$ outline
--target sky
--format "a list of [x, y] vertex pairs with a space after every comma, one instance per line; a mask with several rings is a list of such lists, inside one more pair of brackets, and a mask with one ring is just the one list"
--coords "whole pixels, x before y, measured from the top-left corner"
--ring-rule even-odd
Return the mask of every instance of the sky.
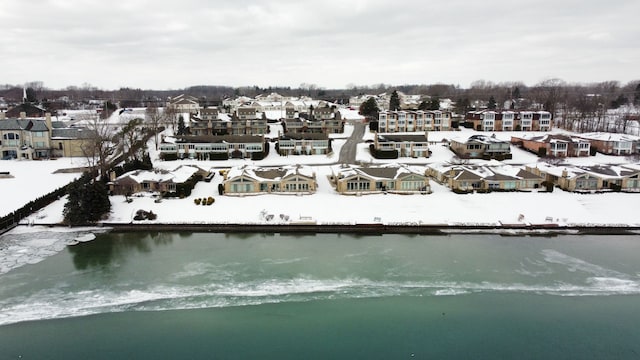
[[531, 85], [553, 78], [579, 83], [615, 80], [623, 84], [638, 79], [637, 66], [640, 61], [640, 28], [637, 24], [640, 2], [636, 0], [609, 2], [598, 0], [488, 0], [482, 1], [448, 0], [417, 1], [409, 0], [272, 0], [268, 1], [248, 0], [222, 1], [216, 0], [138, 0], [116, 1], [78, 0], [1, 0], [0, 5], [0, 32], [2, 36], [2, 54], [0, 58], [0, 84], [21, 84], [41, 80], [47, 88], [62, 89], [68, 86], [90, 85], [106, 90], [124, 87], [148, 89], [179, 89], [195, 85], [258, 86], [298, 86], [308, 84], [330, 89], [356, 86], [446, 83], [468, 88], [474, 81], [519, 82]]

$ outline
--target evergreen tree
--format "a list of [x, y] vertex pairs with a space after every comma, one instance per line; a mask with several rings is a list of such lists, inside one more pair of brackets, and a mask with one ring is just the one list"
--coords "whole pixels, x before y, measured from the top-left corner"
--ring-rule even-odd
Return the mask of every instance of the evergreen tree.
[[391, 95], [389, 103], [389, 110], [393, 111], [400, 110], [400, 101], [399, 96], [396, 90], [394, 90]]
[[419, 104], [418, 109], [419, 110], [429, 110], [430, 105], [431, 104], [426, 101], [423, 101]]
[[640, 105], [640, 83], [636, 86], [635, 91], [634, 99], [633, 101], [634, 105]]
[[519, 87], [516, 86], [514, 90], [513, 89], [512, 98], [515, 99], [520, 99], [521, 97], [521, 95]]
[[181, 115], [180, 115], [178, 120], [177, 135], [185, 135], [186, 133], [186, 127], [184, 117]]
[[489, 98], [487, 109], [496, 109], [497, 103], [496, 105], [496, 101], [493, 95]]
[[63, 211], [64, 219], [65, 223], [71, 226], [84, 225], [95, 223], [101, 219], [103, 215], [109, 212], [111, 208], [106, 184], [101, 181], [92, 181], [87, 183], [86, 174], [83, 178], [68, 185], [67, 189], [68, 199]]
[[440, 108], [440, 101], [438, 97], [432, 97], [430, 101], [428, 110], [439, 110]]
[[371, 97], [359, 106], [359, 114], [366, 117], [370, 118], [374, 118], [377, 119], [379, 111], [379, 109], [376, 100], [372, 97]]
[[67, 202], [64, 206], [63, 213], [65, 223], [72, 225], [76, 225], [84, 223], [84, 216], [82, 210], [80, 206], [81, 202], [82, 190], [82, 186], [80, 181], [74, 181], [67, 186], [67, 191], [68, 197]]

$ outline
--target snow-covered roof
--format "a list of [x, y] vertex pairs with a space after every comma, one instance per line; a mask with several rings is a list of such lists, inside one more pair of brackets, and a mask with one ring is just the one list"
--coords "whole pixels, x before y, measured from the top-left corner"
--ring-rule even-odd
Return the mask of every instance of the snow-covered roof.
[[310, 178], [314, 178], [315, 175], [311, 167], [302, 165], [294, 165], [278, 167], [258, 167], [246, 165], [244, 166], [231, 168], [227, 173], [227, 179], [234, 179], [242, 176], [246, 176], [256, 180], [257, 181], [278, 181], [284, 178], [297, 174]]
[[615, 133], [597, 132], [592, 133], [587, 133], [579, 134], [578, 136], [585, 139], [594, 140], [606, 141], [625, 142], [630, 142], [639, 141], [640, 137], [625, 134]]

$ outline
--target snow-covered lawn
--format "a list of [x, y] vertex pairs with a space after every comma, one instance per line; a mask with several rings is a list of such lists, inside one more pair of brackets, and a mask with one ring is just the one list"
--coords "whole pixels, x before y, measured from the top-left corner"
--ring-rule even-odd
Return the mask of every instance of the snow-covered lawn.
[[0, 216], [4, 216], [18, 209], [27, 203], [56, 189], [66, 185], [82, 174], [78, 173], [53, 173], [57, 170], [83, 166], [85, 163], [84, 159], [61, 158], [56, 160], [30, 161], [32, 160], [4, 160], [0, 161], [0, 172], [9, 172], [9, 177], [0, 177]]
[[[151, 151], [155, 167], [170, 170], [184, 164], [193, 164], [205, 169], [217, 169], [243, 165], [272, 166], [303, 164], [311, 166], [316, 174], [319, 189], [315, 194], [301, 196], [289, 195], [220, 196], [217, 189], [222, 179], [218, 173], [210, 183], [204, 182], [197, 184], [191, 196], [184, 199], [164, 199], [156, 204], [154, 194], [135, 196], [130, 204], [121, 196], [112, 196], [112, 212], [107, 222], [130, 223], [138, 209], [152, 211], [158, 215], [156, 222], [165, 223], [274, 223], [313, 218], [318, 224], [346, 224], [379, 222], [387, 224], [488, 225], [511, 224], [608, 225], [623, 225], [640, 226], [640, 222], [635, 209], [640, 194], [608, 193], [602, 194], [574, 194], [556, 189], [553, 193], [515, 192], [458, 195], [431, 180], [432, 195], [408, 195], [382, 194], [355, 196], [338, 195], [327, 180], [332, 171], [330, 164], [336, 163], [341, 148], [352, 133], [354, 126], [348, 125], [344, 134], [332, 135], [334, 153], [327, 155], [295, 156], [279, 156], [273, 147], [268, 157], [260, 161], [241, 160], [213, 161], [182, 160], [165, 162], [157, 160], [158, 153]], [[79, 166], [80, 159], [61, 159], [54, 161], [16, 161], [0, 162], [0, 171], [10, 171], [15, 179], [0, 179], [3, 199], [0, 210], [6, 214], [35, 198], [69, 182], [80, 174], [52, 174], [55, 169]], [[387, 162], [398, 162], [410, 164], [419, 168], [434, 163], [450, 161], [454, 154], [442, 144], [431, 145], [432, 157], [419, 159], [403, 158]], [[64, 198], [30, 217], [30, 222], [45, 224], [61, 222]], [[573, 164], [622, 163], [629, 161], [623, 157], [599, 155], [593, 157], [565, 160]], [[536, 155], [513, 147], [513, 159], [503, 162], [507, 164], [531, 164], [539, 161]], [[465, 129], [461, 131], [429, 133], [429, 139], [436, 142], [453, 137], [467, 137], [476, 132]], [[357, 161], [364, 163], [383, 163], [369, 156], [368, 143], [360, 143], [358, 147]], [[195, 205], [194, 199], [213, 196], [216, 202], [211, 206]], [[510, 140], [510, 133], [495, 133], [498, 138]], [[264, 214], [275, 215], [269, 222], [264, 219]], [[486, 161], [472, 159], [472, 163], [482, 164]], [[371, 133], [366, 133], [364, 139], [371, 138]]]

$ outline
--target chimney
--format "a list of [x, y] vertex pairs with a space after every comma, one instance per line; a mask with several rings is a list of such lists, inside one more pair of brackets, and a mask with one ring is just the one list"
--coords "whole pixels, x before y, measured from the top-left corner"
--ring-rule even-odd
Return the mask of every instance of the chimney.
[[52, 135], [52, 126], [51, 113], [47, 112], [45, 114], [45, 122], [49, 132], [49, 137], [53, 136]]
[[4, 120], [6, 117], [5, 113], [1, 111], [0, 112], [0, 120]]
[[26, 112], [20, 112], [19, 116], [20, 118], [21, 119], [25, 119], [26, 117]]

